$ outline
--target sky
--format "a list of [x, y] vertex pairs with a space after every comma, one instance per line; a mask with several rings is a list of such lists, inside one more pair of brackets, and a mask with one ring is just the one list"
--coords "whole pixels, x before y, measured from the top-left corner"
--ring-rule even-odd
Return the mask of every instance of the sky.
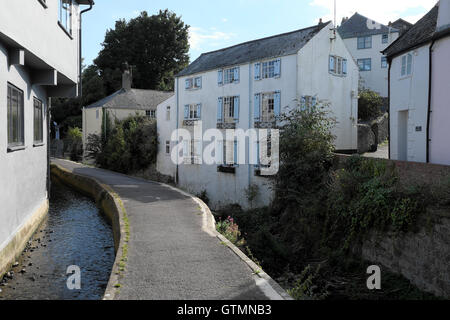
[[[216, 50], [244, 42], [308, 27], [318, 23], [321, 17], [324, 21], [333, 20], [334, 0], [188, 0], [95, 0], [94, 9], [83, 16], [83, 55], [88, 66], [97, 56], [107, 30], [113, 28], [116, 20], [123, 19], [128, 20], [137, 16], [144, 10], [153, 15], [166, 8], [182, 17], [183, 21], [190, 26], [190, 58], [192, 63], [201, 53]], [[417, 21], [435, 5], [438, 0], [337, 0], [337, 19], [338, 25], [343, 17], [349, 17], [357, 12], [377, 22], [384, 24], [402, 18], [413, 23]]]

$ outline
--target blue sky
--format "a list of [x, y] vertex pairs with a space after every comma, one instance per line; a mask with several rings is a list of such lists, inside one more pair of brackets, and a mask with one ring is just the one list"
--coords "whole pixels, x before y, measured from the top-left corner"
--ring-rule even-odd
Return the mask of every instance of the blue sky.
[[[191, 51], [190, 49], [191, 62], [203, 52], [207, 52], [243, 42], [307, 27], [316, 24], [321, 16], [325, 21], [332, 18], [333, 0], [230, 0], [226, 1], [208, 0], [108, 0], [95, 0], [94, 9], [83, 16], [83, 54], [85, 58], [85, 63], [91, 64], [99, 52], [106, 30], [114, 27], [115, 21], [122, 18], [129, 20], [145, 10], [151, 14], [157, 13], [161, 9], [168, 9], [182, 16], [183, 21], [191, 26], [190, 37]], [[343, 16], [350, 16], [356, 11], [382, 24], [401, 17], [414, 23], [422, 16], [435, 4], [437, 0], [337, 0], [337, 14], [339, 22]]]

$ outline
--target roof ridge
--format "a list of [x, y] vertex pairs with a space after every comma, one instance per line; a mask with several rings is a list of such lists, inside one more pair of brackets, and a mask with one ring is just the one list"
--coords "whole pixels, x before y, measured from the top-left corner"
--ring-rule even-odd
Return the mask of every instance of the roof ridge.
[[306, 31], [308, 29], [318, 28], [322, 28], [332, 22], [331, 20], [328, 21], [323, 23], [308, 27], [292, 31], [279, 34], [266, 37], [248, 41], [244, 42], [234, 45], [216, 50], [211, 51], [203, 53], [200, 55], [202, 56], [226, 50], [243, 45], [244, 45], [260, 41], [267, 40], [272, 38], [279, 37], [291, 34], [302, 31]]

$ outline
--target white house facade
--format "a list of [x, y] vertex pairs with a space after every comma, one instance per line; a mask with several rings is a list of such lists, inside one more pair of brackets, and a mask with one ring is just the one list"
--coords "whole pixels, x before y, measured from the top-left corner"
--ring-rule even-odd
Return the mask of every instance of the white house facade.
[[441, 0], [434, 8], [385, 51], [391, 62], [390, 71], [390, 159], [399, 160], [450, 165], [450, 148], [448, 144], [448, 138], [450, 134], [448, 123], [449, 116], [450, 80], [448, 74], [450, 66], [448, 62], [450, 41], [450, 7], [449, 0]]
[[173, 149], [176, 144], [171, 141], [172, 134], [176, 129], [176, 102], [174, 95], [157, 106], [157, 110], [156, 114], [157, 118], [158, 145], [157, 162], [157, 171], [164, 175], [175, 179], [176, 175], [176, 169], [177, 167], [175, 163], [171, 161], [171, 154]]
[[360, 68], [361, 87], [377, 92], [383, 97], [388, 97], [388, 67], [387, 58], [381, 52], [384, 50], [398, 38], [400, 33], [397, 29], [380, 24], [357, 13], [355, 13], [352, 17], [342, 23], [338, 30], [347, 47]]
[[[173, 154], [182, 153], [188, 161], [176, 166], [176, 178], [180, 186], [195, 194], [206, 193], [213, 208], [232, 203], [238, 203], [244, 207], [250, 206], [246, 193], [250, 186], [257, 186], [259, 190], [256, 200], [258, 204], [269, 204], [272, 198], [272, 179], [261, 175], [261, 166], [250, 164], [250, 150], [254, 150], [255, 146], [237, 141], [230, 141], [225, 138], [227, 129], [241, 129], [245, 132], [250, 129], [275, 127], [277, 116], [295, 108], [318, 103], [329, 103], [331, 111], [338, 122], [334, 132], [336, 139], [336, 149], [352, 151], [357, 149], [357, 131], [356, 127], [357, 111], [358, 68], [341, 38], [333, 32], [333, 24], [327, 23], [289, 33], [249, 42], [224, 49], [204, 54], [176, 77], [175, 99], [175, 118], [171, 128], [187, 130], [193, 136], [195, 126], [202, 124], [201, 133], [203, 134], [209, 129], [217, 129], [222, 133], [224, 140], [216, 142], [213, 155], [224, 164], [210, 164], [202, 163], [202, 155], [210, 143], [193, 139], [179, 144], [180, 139], [175, 139]], [[169, 135], [165, 136], [158, 130], [161, 141], [169, 141]], [[238, 159], [246, 158], [245, 164], [238, 163]]]
[[[81, 14], [91, 9], [94, 1], [82, 0], [78, 1], [40, 0], [4, 1], [0, 15], [0, 102], [5, 107], [0, 108], [0, 201], [2, 205], [0, 211], [0, 276], [22, 250], [30, 237], [48, 211], [48, 141], [49, 97], [75, 97], [78, 93], [81, 63], [80, 54]], [[79, 5], [91, 5], [82, 12]]]

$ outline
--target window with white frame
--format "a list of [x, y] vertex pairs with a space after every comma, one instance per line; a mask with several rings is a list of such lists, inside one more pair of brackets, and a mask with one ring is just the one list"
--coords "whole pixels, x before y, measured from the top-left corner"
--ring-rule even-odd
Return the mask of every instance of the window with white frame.
[[366, 58], [368, 59], [359, 59], [357, 60], [358, 66], [360, 71], [371, 71], [372, 67], [371, 58]]
[[186, 90], [201, 89], [202, 87], [202, 77], [197, 77], [193, 78], [189, 78], [185, 80], [185, 88]]
[[362, 37], [358, 37], [357, 41], [357, 45], [358, 49], [367, 49], [372, 48], [372, 36], [366, 36]]
[[72, 16], [73, 0], [59, 0], [59, 23], [66, 31], [68, 33], [72, 36]]
[[[257, 161], [256, 168], [264, 168], [269, 167], [271, 166], [272, 148], [272, 133], [271, 129], [268, 129], [267, 134], [266, 146], [266, 150], [262, 150], [262, 146], [259, 141], [257, 142], [256, 143], [256, 149]], [[269, 160], [268, 163], [262, 164], [261, 157], [261, 153], [265, 153], [264, 157]]]
[[382, 37], [382, 43], [384, 44], [388, 43], [389, 39], [389, 35], [387, 34], [383, 34]]
[[256, 63], [255, 65], [254, 76], [255, 80], [258, 80], [272, 78], [276, 78], [280, 77], [281, 73], [281, 59], [276, 59], [269, 61]]
[[255, 94], [254, 107], [254, 118], [255, 122], [259, 122], [266, 123], [275, 122], [277, 117], [280, 115], [281, 109], [281, 91], [276, 91], [274, 92], [270, 92]]
[[236, 123], [239, 119], [239, 112], [240, 96], [229, 96], [227, 97], [219, 97], [218, 102], [218, 122], [222, 123]]
[[387, 68], [388, 66], [388, 64], [387, 57], [382, 57], [381, 60], [381, 68]]
[[43, 143], [43, 105], [42, 101], [34, 97], [34, 144], [39, 144]]
[[229, 68], [221, 70], [218, 71], [218, 84], [221, 85], [234, 83], [238, 83], [240, 78], [240, 68], [238, 67], [232, 67], [234, 68]]
[[151, 119], [155, 119], [156, 117], [156, 110], [146, 110], [146, 114], [147, 118]]
[[329, 72], [332, 74], [340, 76], [346, 76], [347, 74], [347, 59], [337, 56], [333, 55], [329, 55]]
[[171, 117], [171, 116], [170, 112], [171, 108], [172, 107], [168, 106], [166, 108], [166, 121], [170, 121]]
[[7, 92], [7, 105], [8, 147], [9, 148], [24, 146], [25, 141], [24, 140], [24, 95], [23, 91], [12, 85], [8, 83]]
[[216, 147], [216, 161], [222, 164], [219, 166], [226, 167], [234, 167], [238, 166], [239, 152], [238, 143], [238, 139], [233, 139], [235, 140], [230, 140], [218, 141]]
[[184, 140], [183, 143], [183, 153], [184, 163], [187, 164], [201, 164], [202, 158], [202, 141], [193, 139], [191, 140]]
[[184, 116], [184, 120], [197, 120], [201, 119], [201, 111], [202, 105], [200, 104], [191, 104], [189, 105], [185, 105]]
[[316, 106], [318, 102], [316, 96], [311, 96], [305, 95], [301, 97], [300, 106], [303, 111], [311, 109], [311, 108]]
[[401, 75], [402, 77], [411, 75], [412, 73], [412, 67], [413, 57], [411, 53], [410, 53], [403, 56], [402, 57]]

